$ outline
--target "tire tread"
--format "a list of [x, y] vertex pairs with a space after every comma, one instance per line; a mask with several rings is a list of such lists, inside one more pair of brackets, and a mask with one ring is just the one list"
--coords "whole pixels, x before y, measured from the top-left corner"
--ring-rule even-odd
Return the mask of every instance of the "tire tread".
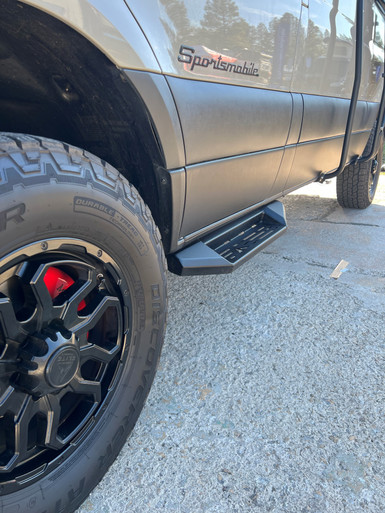
[[[143, 200], [135, 187], [112, 166], [88, 151], [48, 138], [23, 134], [0, 133], [0, 158], [9, 158], [22, 178], [27, 179], [33, 174], [35, 180], [37, 176], [42, 176], [46, 182], [47, 174], [46, 167], [39, 164], [41, 154], [48, 154], [55, 165], [55, 172], [64, 178], [68, 176], [78, 176], [87, 179], [87, 172], [91, 174], [94, 182], [94, 186], [99, 185], [110, 190], [118, 198], [123, 198], [128, 203], [138, 216], [142, 218], [156, 245], [160, 251], [163, 268], [167, 269], [160, 232], [155, 223], [148, 207]], [[8, 181], [0, 176], [1, 182]], [[88, 169], [83, 165], [88, 163]]]
[[371, 167], [372, 161], [359, 164], [354, 164], [347, 166], [341, 174], [337, 178], [337, 199], [340, 205], [346, 208], [363, 209], [369, 206], [371, 203], [368, 186], [369, 175], [371, 171]]

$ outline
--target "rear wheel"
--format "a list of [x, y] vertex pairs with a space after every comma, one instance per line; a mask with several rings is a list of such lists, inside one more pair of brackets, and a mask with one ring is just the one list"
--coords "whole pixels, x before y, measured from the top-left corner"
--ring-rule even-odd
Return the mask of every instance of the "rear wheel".
[[383, 139], [382, 137], [378, 153], [375, 158], [366, 162], [360, 162], [347, 166], [340, 175], [337, 176], [337, 200], [342, 207], [360, 209], [366, 209], [373, 201], [377, 187], [381, 170], [383, 145]]
[[137, 193], [117, 171], [97, 158], [78, 149], [47, 139], [5, 133], [0, 139], [0, 467], [0, 511], [70, 512], [77, 508], [108, 469], [136, 422], [152, 383], [164, 335], [166, 308], [166, 283], [164, 258], [160, 237], [149, 211]]

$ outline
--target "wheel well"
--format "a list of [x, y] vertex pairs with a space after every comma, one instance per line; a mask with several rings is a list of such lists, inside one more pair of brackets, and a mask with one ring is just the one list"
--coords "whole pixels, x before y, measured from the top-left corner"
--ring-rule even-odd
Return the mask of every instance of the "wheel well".
[[137, 188], [150, 208], [161, 231], [166, 247], [171, 215], [168, 199], [160, 187], [160, 177], [165, 168], [164, 158], [156, 130], [140, 96], [123, 72], [110, 62], [106, 56], [81, 35], [60, 21], [31, 6], [10, 0], [0, 0], [0, 131], [26, 133], [53, 138], [88, 150], [114, 166]]

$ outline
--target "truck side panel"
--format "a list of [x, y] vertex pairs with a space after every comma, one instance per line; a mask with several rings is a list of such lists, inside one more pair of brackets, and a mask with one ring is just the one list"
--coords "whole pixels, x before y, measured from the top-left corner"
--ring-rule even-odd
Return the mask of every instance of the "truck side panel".
[[[354, 77], [355, 3], [348, 0], [326, 0], [322, 2], [293, 0], [282, 5], [280, 0], [245, 2], [238, 0], [202, 0], [195, 2], [184, 0], [114, 0], [107, 5], [101, 0], [75, 0], [70, 4], [65, 0], [22, 0], [46, 11], [74, 27], [106, 52], [113, 62], [126, 70], [144, 99], [155, 125], [168, 168], [181, 170], [186, 165], [186, 201], [181, 237], [197, 234], [209, 224], [219, 222], [315, 179], [319, 173], [333, 170], [338, 164], [348, 106]], [[382, 15], [373, 0], [365, 0], [365, 65], [351, 148], [351, 156], [362, 154], [375, 119], [383, 81], [381, 77], [384, 68]], [[164, 75], [160, 81], [143, 79], [148, 71]], [[165, 107], [160, 110], [151, 98], [161, 96]], [[154, 96], [160, 83], [163, 90]]]
[[[308, 2], [306, 6], [302, 4], [300, 36], [298, 40], [297, 61], [297, 70], [294, 75], [293, 89], [303, 94], [304, 104], [303, 126], [291, 171], [285, 186], [286, 191], [315, 179], [320, 172], [327, 172], [336, 168], [339, 164], [349, 105], [349, 101], [342, 98], [350, 98], [354, 79], [355, 29], [356, 3], [349, 0], [336, 1], [326, 0], [322, 2]], [[376, 117], [384, 81], [382, 75], [384, 68], [384, 21], [379, 9], [372, 0], [367, 0], [365, 4], [364, 19], [364, 37], [362, 78], [358, 105], [354, 122], [349, 159], [359, 155], [363, 152]]]
[[[268, 3], [257, 0], [251, 6], [238, 0], [229, 1], [209, 0], [191, 3], [186, 0], [148, 0], [144, 2], [134, 0], [127, 3], [148, 37], [173, 93], [180, 117], [185, 142], [187, 171], [186, 208], [181, 236], [187, 237], [204, 226], [260, 203], [316, 179], [320, 172], [330, 172], [338, 166], [354, 77], [355, 3], [347, 0], [332, 0], [304, 2], [293, 0], [284, 4], [274, 0]], [[351, 146], [351, 157], [363, 152], [375, 119], [382, 87], [383, 55], [378, 49], [382, 37], [374, 35], [379, 11], [372, 0], [367, 0], [365, 6], [365, 52], [367, 56]], [[300, 117], [302, 124], [299, 134], [296, 123]], [[293, 99], [298, 95], [302, 96], [302, 103]], [[149, 10], [157, 14], [148, 17]], [[267, 160], [265, 151], [270, 152]]]
[[[272, 195], [282, 192], [274, 189], [293, 118], [293, 98], [289, 91], [293, 73], [300, 8], [299, 0], [292, 2], [283, 16], [281, 2], [274, 0], [267, 6], [260, 1], [247, 8], [239, 1], [224, 1], [190, 2], [178, 0], [142, 1], [134, 0], [126, 2], [146, 34], [166, 76], [175, 100], [180, 118], [185, 143], [186, 159], [186, 204], [181, 237], [187, 236], [204, 228], [208, 225], [268, 200]], [[298, 121], [296, 112], [294, 124]]]
[[159, 65], [142, 31], [128, 9], [123, 0], [76, 0], [52, 0], [48, 2], [44, 0], [19, 0], [25, 3], [37, 8], [59, 19], [82, 34], [100, 49], [113, 62], [120, 68], [136, 69], [159, 72]]

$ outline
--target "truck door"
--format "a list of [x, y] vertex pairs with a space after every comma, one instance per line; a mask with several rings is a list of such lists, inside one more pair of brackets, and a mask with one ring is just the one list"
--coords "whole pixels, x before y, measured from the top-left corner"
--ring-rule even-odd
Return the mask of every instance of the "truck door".
[[[298, 44], [292, 91], [302, 94], [304, 109], [302, 126], [291, 171], [285, 185], [287, 191], [316, 178], [320, 172], [333, 171], [339, 164], [354, 77], [354, 67], [356, 2], [349, 0], [310, 0], [302, 3]], [[363, 152], [377, 114], [383, 82], [382, 75], [384, 68], [384, 21], [380, 9], [373, 0], [365, 0], [364, 24], [363, 73], [350, 147], [349, 159]]]
[[202, 229], [207, 225], [228, 218], [267, 200], [282, 191], [282, 187], [277, 189], [276, 180], [292, 120], [293, 100], [290, 91], [293, 74], [297, 35], [299, 28], [300, 0], [290, 2], [257, 0], [201, 0], [194, 2], [183, 0], [134, 0], [129, 4], [137, 20], [147, 35], [174, 97], [178, 109], [184, 137], [186, 162], [186, 183], [187, 189], [184, 219], [181, 236], [187, 236]]

